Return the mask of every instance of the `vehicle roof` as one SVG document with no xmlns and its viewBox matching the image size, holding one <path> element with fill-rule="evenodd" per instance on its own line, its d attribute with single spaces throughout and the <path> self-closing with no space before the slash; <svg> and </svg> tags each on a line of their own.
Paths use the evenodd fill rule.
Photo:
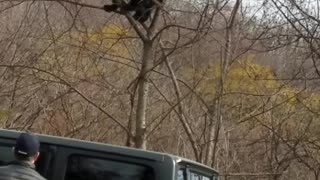
<svg viewBox="0 0 320 180">
<path fill-rule="evenodd" d="M 183 161 L 184 162 L 196 165 L 211 171 L 218 172 L 213 169 L 200 163 L 173 155 L 169 154 L 145 150 L 133 148 L 102 143 L 88 141 L 70 138 L 41 134 L 37 134 L 41 142 L 44 143 L 56 145 L 60 146 L 77 148 L 82 149 L 98 151 L 105 152 L 133 157 L 136 157 L 156 161 L 163 161 L 167 157 L 177 162 Z M 22 131 L 9 130 L 0 128 L 0 137 L 10 139 L 16 139 Z"/>
</svg>

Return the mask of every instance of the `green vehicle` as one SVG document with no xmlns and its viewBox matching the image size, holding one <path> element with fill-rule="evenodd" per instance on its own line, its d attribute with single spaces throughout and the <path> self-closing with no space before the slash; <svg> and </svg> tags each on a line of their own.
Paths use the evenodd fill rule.
<svg viewBox="0 0 320 180">
<path fill-rule="evenodd" d="M 37 171 L 49 180 L 218 180 L 218 173 L 209 167 L 193 161 L 167 154 L 148 151 L 105 144 L 58 137 L 45 135 L 39 135 L 41 143 L 40 157 L 36 163 L 36 167 Z M 13 160 L 12 148 L 20 132 L 0 129 L 0 165 L 4 165 Z"/>
</svg>

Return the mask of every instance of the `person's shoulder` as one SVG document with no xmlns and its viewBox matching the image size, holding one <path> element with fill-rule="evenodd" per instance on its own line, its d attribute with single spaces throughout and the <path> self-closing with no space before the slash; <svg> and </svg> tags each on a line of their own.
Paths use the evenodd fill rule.
<svg viewBox="0 0 320 180">
<path fill-rule="evenodd" d="M 34 178 L 35 176 L 37 180 L 47 180 L 47 179 L 43 177 L 40 173 L 33 169 Z"/>
</svg>

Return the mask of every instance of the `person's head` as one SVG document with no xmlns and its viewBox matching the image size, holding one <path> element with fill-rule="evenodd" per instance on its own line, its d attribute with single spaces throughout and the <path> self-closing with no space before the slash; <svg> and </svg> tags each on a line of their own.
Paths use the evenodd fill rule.
<svg viewBox="0 0 320 180">
<path fill-rule="evenodd" d="M 39 143 L 38 137 L 31 133 L 21 133 L 19 137 L 17 138 L 16 143 L 13 149 L 15 157 L 18 161 L 26 161 L 34 163 L 38 159 L 39 155 L 40 141 Z"/>
</svg>

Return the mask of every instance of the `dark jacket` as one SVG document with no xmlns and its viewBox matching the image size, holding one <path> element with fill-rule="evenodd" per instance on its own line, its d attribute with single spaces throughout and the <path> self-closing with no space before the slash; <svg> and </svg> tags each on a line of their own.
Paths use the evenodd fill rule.
<svg viewBox="0 0 320 180">
<path fill-rule="evenodd" d="M 47 180 L 39 174 L 35 169 L 35 168 L 34 164 L 26 162 L 16 161 L 9 164 L 10 165 L 0 167 L 0 180 Z"/>
</svg>

